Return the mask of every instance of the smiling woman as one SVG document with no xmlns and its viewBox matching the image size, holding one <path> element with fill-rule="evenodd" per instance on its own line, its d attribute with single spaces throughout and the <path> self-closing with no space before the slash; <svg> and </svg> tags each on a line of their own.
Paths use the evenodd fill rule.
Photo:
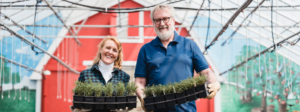
<svg viewBox="0 0 300 112">
<path fill-rule="evenodd" d="M 83 82 L 86 81 L 90 80 L 95 83 L 100 83 L 104 85 L 108 83 L 117 84 L 118 82 L 122 82 L 126 84 L 129 82 L 130 77 L 127 73 L 122 70 L 122 64 L 123 58 L 122 45 L 120 41 L 117 38 L 113 37 L 106 37 L 106 38 L 102 40 L 98 47 L 98 50 L 97 55 L 94 59 L 92 68 L 87 69 L 81 72 L 79 77 L 78 80 Z M 111 110 L 93 110 L 91 111 L 104 112 L 109 111 Z M 70 109 L 74 112 L 77 112 L 77 110 L 83 111 L 84 110 L 76 109 Z"/>
<path fill-rule="evenodd" d="M 95 57 L 93 61 L 93 65 L 99 63 L 100 60 L 104 62 L 106 64 L 113 64 L 115 69 L 116 68 L 122 69 L 122 65 L 121 64 L 123 60 L 123 54 L 122 45 L 120 41 L 117 38 L 113 37 L 108 37 L 104 39 L 103 39 L 99 45 L 98 48 L 97 56 Z"/>
</svg>

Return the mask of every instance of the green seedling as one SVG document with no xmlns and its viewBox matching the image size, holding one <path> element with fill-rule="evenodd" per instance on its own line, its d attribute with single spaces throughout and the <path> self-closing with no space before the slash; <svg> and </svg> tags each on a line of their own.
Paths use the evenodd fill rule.
<svg viewBox="0 0 300 112">
<path fill-rule="evenodd" d="M 96 97 L 98 97 L 102 96 L 102 94 L 104 90 L 104 88 L 105 88 L 103 84 L 99 83 L 96 83 L 95 86 L 95 93 Z"/>
<path fill-rule="evenodd" d="M 136 93 L 137 89 L 137 85 L 136 87 L 135 82 L 129 82 L 128 84 L 127 82 L 126 89 L 128 93 L 128 95 L 132 96 Z"/>
<path fill-rule="evenodd" d="M 108 83 L 107 83 L 105 87 L 104 92 L 106 96 L 111 97 L 113 96 L 114 88 L 112 83 L 110 82 Z"/>
<path fill-rule="evenodd" d="M 125 89 L 125 84 L 124 83 L 120 81 L 121 82 L 118 82 L 116 86 L 116 90 L 117 96 L 123 96 L 126 94 L 124 94 L 126 90 Z"/>
</svg>

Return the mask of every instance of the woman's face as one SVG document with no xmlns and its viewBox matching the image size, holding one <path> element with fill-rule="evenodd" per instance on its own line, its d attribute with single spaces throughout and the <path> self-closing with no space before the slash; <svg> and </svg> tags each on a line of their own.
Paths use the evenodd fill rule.
<svg viewBox="0 0 300 112">
<path fill-rule="evenodd" d="M 104 44 L 103 48 L 100 48 L 101 58 L 102 62 L 108 65 L 108 64 L 112 64 L 118 57 L 118 52 L 119 52 L 117 44 L 113 41 L 111 40 L 107 40 Z"/>
</svg>

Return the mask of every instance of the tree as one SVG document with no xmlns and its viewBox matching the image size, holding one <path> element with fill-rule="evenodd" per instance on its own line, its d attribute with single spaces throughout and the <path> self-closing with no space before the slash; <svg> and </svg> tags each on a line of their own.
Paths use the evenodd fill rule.
<svg viewBox="0 0 300 112">
<path fill-rule="evenodd" d="M 229 81 L 234 82 L 240 85 L 244 86 L 244 89 L 239 89 L 237 85 L 237 89 L 237 92 L 242 93 L 245 100 L 251 94 L 255 91 L 261 91 L 256 93 L 257 96 L 262 95 L 261 105 L 262 111 L 266 111 L 266 105 L 267 93 L 271 96 L 267 98 L 272 102 L 275 98 L 278 102 L 279 106 L 279 112 L 286 112 L 287 104 L 287 100 L 295 100 L 295 103 L 299 102 L 300 88 L 300 73 L 299 69 L 299 66 L 287 59 L 282 56 L 277 54 L 274 52 L 268 52 L 257 58 L 247 62 L 247 63 L 233 71 L 229 72 Z M 244 46 L 242 50 L 240 55 L 236 57 L 236 64 L 246 59 L 247 53 L 249 57 L 257 53 L 258 47 L 248 46 Z M 260 49 L 265 49 L 262 45 Z M 259 93 L 262 92 L 263 94 Z"/>
<path fill-rule="evenodd" d="M 20 81 L 20 77 L 19 72 L 11 72 L 10 64 L 7 63 L 6 60 L 2 59 L 2 61 L 0 58 L 0 64 L 1 64 L 3 65 L 0 65 L 1 79 L 1 85 L 6 84 L 11 83 L 12 83 L 12 86 L 14 90 L 14 84 L 19 83 Z M 2 87 L 3 86 L 1 86 L 1 90 L 3 90 Z"/>
</svg>

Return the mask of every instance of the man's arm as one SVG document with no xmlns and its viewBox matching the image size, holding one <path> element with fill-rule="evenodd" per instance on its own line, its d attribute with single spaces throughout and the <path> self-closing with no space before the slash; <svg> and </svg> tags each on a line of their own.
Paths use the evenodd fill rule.
<svg viewBox="0 0 300 112">
<path fill-rule="evenodd" d="M 146 85 L 146 78 L 142 77 L 137 77 L 136 76 L 135 81 L 137 88 L 137 92 L 136 93 L 141 103 L 141 105 L 144 111 L 147 112 L 154 112 L 152 111 L 147 111 L 144 107 L 143 93 L 142 89 L 144 89 Z"/>
<path fill-rule="evenodd" d="M 220 84 L 217 79 L 215 75 L 211 69 L 209 68 L 203 70 L 199 72 L 197 73 L 199 74 L 195 74 L 194 77 L 195 78 L 201 75 L 205 75 L 207 76 L 207 80 L 208 86 L 207 86 L 209 93 L 209 94 L 206 98 L 210 99 L 214 97 L 219 90 L 220 88 Z"/>
<path fill-rule="evenodd" d="M 209 68 L 208 68 L 206 69 L 205 69 L 201 71 L 194 75 L 194 78 L 196 78 L 201 75 L 206 75 L 207 77 L 207 81 L 208 83 L 212 83 L 218 81 L 213 71 Z"/>
<path fill-rule="evenodd" d="M 144 89 L 146 85 L 146 78 L 142 77 L 137 77 L 136 76 L 135 81 L 137 88 L 137 92 L 136 93 L 138 97 L 140 100 L 143 99 L 143 93 L 142 89 Z"/>
</svg>

